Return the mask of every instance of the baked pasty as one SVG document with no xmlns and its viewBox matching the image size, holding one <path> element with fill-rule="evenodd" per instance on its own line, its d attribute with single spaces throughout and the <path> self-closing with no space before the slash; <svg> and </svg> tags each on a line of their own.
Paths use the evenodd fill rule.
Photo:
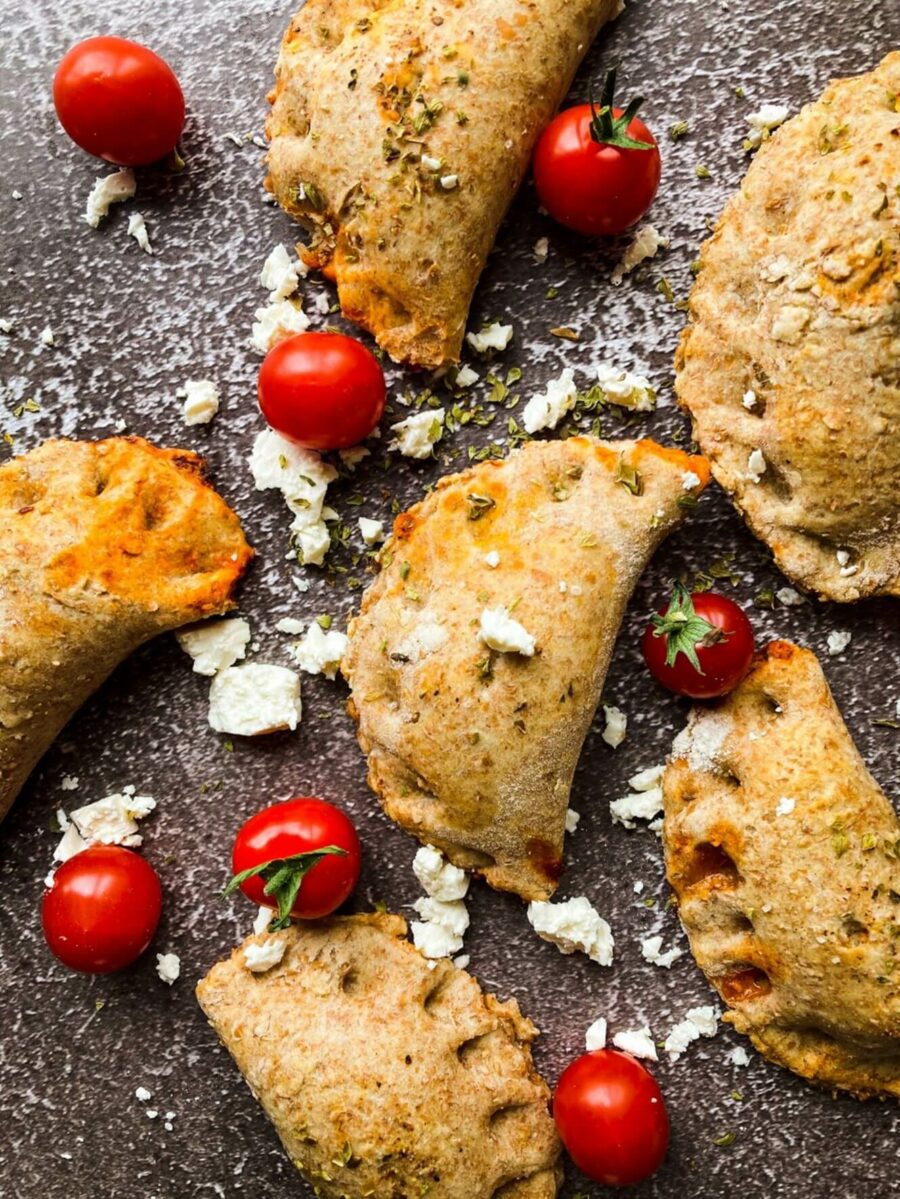
<svg viewBox="0 0 900 1199">
<path fill-rule="evenodd" d="M 272 936 L 250 938 L 209 972 L 196 990 L 200 1004 L 277 1131 L 293 1162 L 322 1199 L 391 1199 L 424 1195 L 435 1199 L 554 1199 L 561 1181 L 560 1148 L 548 1107 L 549 1089 L 533 1068 L 530 1045 L 538 1033 L 513 1000 L 503 1003 L 482 992 L 476 980 L 444 959 L 429 963 L 405 938 L 406 922 L 392 915 L 363 915 L 299 924 Z M 245 964 L 259 943 L 277 938 L 286 944 L 280 962 L 264 973 L 252 974 Z"/>
<path fill-rule="evenodd" d="M 360 745 L 368 755 L 369 781 L 391 818 L 426 844 L 437 846 L 454 864 L 481 872 L 490 884 L 529 899 L 546 899 L 555 889 L 561 869 L 566 810 L 575 767 L 598 701 L 625 605 L 648 559 L 708 480 L 706 461 L 647 441 L 604 442 L 583 435 L 566 440 L 531 442 L 501 461 L 490 461 L 442 480 L 426 499 L 398 517 L 382 557 L 382 572 L 364 595 L 341 668 L 351 685 L 351 714 L 357 719 Z"/>
<path fill-rule="evenodd" d="M 127 655 L 154 635 L 232 608 L 231 591 L 252 556 L 236 516 L 202 479 L 202 460 L 186 450 L 160 450 L 138 438 L 118 438 L 97 442 L 53 440 L 0 466 L 0 819 L 5 814 L 39 758 L 77 709 Z"/>
<path fill-rule="evenodd" d="M 343 313 L 374 334 L 379 344 L 396 360 L 432 368 L 458 359 L 471 298 L 504 214 L 526 171 L 535 141 L 566 94 L 575 71 L 600 26 L 619 10 L 616 0 L 360 0 L 308 0 L 291 21 L 281 46 L 267 130 L 271 143 L 267 184 L 282 207 L 312 230 L 312 243 L 303 256 L 336 280 Z"/>
<path fill-rule="evenodd" d="M 772 642 L 737 689 L 716 707 L 695 707 L 664 775 L 665 816 L 664 841 L 668 874 L 696 961 L 731 1009 L 725 1017 L 767 1057 L 811 1081 L 861 1096 L 900 1096 L 900 827 L 890 802 L 868 772 L 852 742 L 813 653 L 784 642 Z"/>
<path fill-rule="evenodd" d="M 695 438 L 754 533 L 768 543 L 780 568 L 794 581 L 830 600 L 849 601 L 873 594 L 900 595 L 900 194 L 900 52 L 894 52 L 869 74 L 839 81 L 765 142 L 699 258 L 700 271 L 690 299 L 690 322 L 678 351 L 676 393 L 693 418 Z"/>
</svg>

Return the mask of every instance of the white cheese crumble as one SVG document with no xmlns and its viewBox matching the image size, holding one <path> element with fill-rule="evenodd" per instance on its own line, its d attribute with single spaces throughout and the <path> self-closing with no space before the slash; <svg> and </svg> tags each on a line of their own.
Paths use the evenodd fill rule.
<svg viewBox="0 0 900 1199">
<path fill-rule="evenodd" d="M 749 455 L 747 465 L 748 478 L 755 484 L 759 484 L 767 468 L 767 464 L 763 453 L 759 448 L 755 448 Z"/>
<path fill-rule="evenodd" d="M 299 300 L 281 299 L 259 308 L 255 312 L 255 319 L 251 329 L 251 343 L 261 354 L 265 354 L 278 342 L 286 338 L 306 331 L 309 326 L 309 319 L 303 311 Z"/>
<path fill-rule="evenodd" d="M 533 249 L 533 253 L 536 260 L 541 263 L 546 262 L 549 254 L 549 241 L 548 237 L 540 237 L 534 244 Z"/>
<path fill-rule="evenodd" d="M 442 408 L 424 410 L 390 426 L 391 431 L 395 436 L 388 446 L 388 450 L 396 450 L 406 457 L 423 460 L 430 457 L 434 446 L 442 437 L 446 410 Z"/>
<path fill-rule="evenodd" d="M 459 179 L 457 174 L 453 173 L 441 176 L 439 181 L 442 188 L 447 191 L 454 190 L 458 185 Z"/>
<path fill-rule="evenodd" d="M 169 952 L 156 955 L 156 971 L 161 980 L 171 986 L 180 977 L 181 964 L 179 956 L 175 953 Z"/>
<path fill-rule="evenodd" d="M 564 415 L 571 411 L 577 400 L 577 388 L 574 381 L 574 371 L 566 367 L 557 378 L 549 380 L 543 393 L 532 397 L 522 411 L 522 426 L 530 434 L 549 428 L 555 428 Z"/>
<path fill-rule="evenodd" d="M 566 812 L 565 821 L 565 832 L 571 835 L 575 833 L 581 818 L 581 813 L 569 807 Z"/>
<path fill-rule="evenodd" d="M 391 657 L 392 661 L 416 663 L 426 656 L 442 648 L 448 640 L 447 630 L 435 621 L 426 617 L 422 619 L 404 639 L 396 645 Z"/>
<path fill-rule="evenodd" d="M 470 332 L 466 334 L 466 340 L 473 350 L 479 353 L 486 353 L 491 350 L 501 351 L 507 348 L 513 336 L 513 326 L 496 322 L 476 333 Z"/>
<path fill-rule="evenodd" d="M 777 600 L 785 606 L 800 606 L 806 602 L 804 596 L 793 588 L 785 586 L 777 590 L 775 594 Z"/>
<path fill-rule="evenodd" d="M 535 931 L 541 938 L 554 944 L 563 954 L 571 954 L 577 951 L 583 952 L 600 965 L 610 966 L 613 959 L 614 941 L 610 927 L 583 895 L 563 902 L 532 901 L 528 906 L 527 917 Z"/>
<path fill-rule="evenodd" d="M 663 810 L 663 798 L 661 781 L 665 766 L 660 765 L 640 771 L 628 780 L 629 786 L 634 790 L 624 796 L 610 802 L 610 811 L 613 822 L 622 824 L 626 829 L 634 829 L 636 819 L 651 821 Z"/>
<path fill-rule="evenodd" d="M 287 617 L 277 621 L 275 627 L 277 631 L 290 635 L 294 635 L 298 636 L 302 634 L 306 627 L 305 623 L 295 618 Z"/>
<path fill-rule="evenodd" d="M 268 907 L 260 906 L 253 924 L 253 934 L 260 935 L 265 933 L 275 914 L 274 910 Z"/>
<path fill-rule="evenodd" d="M 480 377 L 471 367 L 465 365 L 457 371 L 454 382 L 454 386 L 462 389 L 469 388 L 479 381 Z"/>
<path fill-rule="evenodd" d="M 138 1086 L 135 1091 L 135 1096 L 139 1102 L 148 1102 L 152 1097 L 152 1092 L 144 1086 Z"/>
<path fill-rule="evenodd" d="M 827 647 L 829 655 L 833 656 L 837 656 L 843 653 L 850 643 L 853 635 L 848 631 L 844 630 L 834 630 L 828 634 L 827 641 Z"/>
<path fill-rule="evenodd" d="M 300 447 L 271 430 L 265 430 L 257 436 L 249 462 L 257 490 L 279 489 L 294 518 L 291 527 L 292 541 L 300 563 L 321 565 L 330 546 L 330 537 L 324 519 L 324 505 L 328 484 L 337 478 L 337 470 L 322 461 L 317 453 Z"/>
<path fill-rule="evenodd" d="M 664 1047 L 673 1062 L 677 1060 L 690 1044 L 702 1036 L 711 1037 L 715 1035 L 718 1029 L 718 1012 L 713 1006 L 709 1005 L 688 1010 L 685 1019 L 673 1027 L 665 1040 Z"/>
<path fill-rule="evenodd" d="M 143 215 L 137 212 L 130 213 L 127 229 L 127 234 L 135 239 L 139 247 L 145 252 L 151 255 L 154 253 L 150 240 L 149 233 Z"/>
<path fill-rule="evenodd" d="M 55 337 L 52 329 L 50 325 L 46 325 L 39 335 L 39 340 L 44 346 L 51 347 L 55 345 Z"/>
<path fill-rule="evenodd" d="M 479 634 L 482 641 L 491 649 L 505 653 L 514 653 L 529 657 L 533 656 L 536 648 L 535 638 L 517 621 L 511 618 L 504 607 L 484 608 L 480 619 Z"/>
<path fill-rule="evenodd" d="M 383 522 L 378 520 L 364 517 L 358 518 L 358 527 L 363 540 L 366 545 L 372 547 L 376 545 L 385 539 L 385 534 Z"/>
<path fill-rule="evenodd" d="M 14 326 L 13 322 L 5 318 L 0 318 L 0 332 L 7 335 L 13 332 Z"/>
<path fill-rule="evenodd" d="M 177 394 L 179 398 L 183 398 L 182 415 L 186 425 L 208 424 L 219 411 L 220 395 L 217 385 L 212 380 L 206 379 L 193 380 L 186 380 L 183 387 Z"/>
<path fill-rule="evenodd" d="M 623 1031 L 614 1035 L 613 1044 L 616 1048 L 635 1057 L 654 1061 L 658 1060 L 657 1050 L 648 1025 L 639 1029 Z"/>
<path fill-rule="evenodd" d="M 776 808 L 776 815 L 789 815 L 795 810 L 796 804 L 795 799 L 788 797 L 781 797 L 778 801 Z"/>
<path fill-rule="evenodd" d="M 678 947 L 674 947 L 662 953 L 662 935 L 654 935 L 641 940 L 640 944 L 643 958 L 650 963 L 663 968 L 670 968 L 674 962 L 683 956 L 683 950 Z"/>
<path fill-rule="evenodd" d="M 250 943 L 244 947 L 244 966 L 253 973 L 264 973 L 279 965 L 283 958 L 287 947 L 287 938 L 275 935 L 267 935 L 264 940 Z"/>
<path fill-rule="evenodd" d="M 235 661 L 244 658 L 251 635 L 250 624 L 244 618 L 230 618 L 221 620 L 216 620 L 177 632 L 176 637 L 179 645 L 193 660 L 193 672 L 212 677 L 219 671 L 233 665 Z"/>
<path fill-rule="evenodd" d="M 284 245 L 279 244 L 269 254 L 262 268 L 259 278 L 260 285 L 268 290 L 270 304 L 286 299 L 296 291 L 299 284 L 299 279 L 307 273 L 306 265 L 295 255 L 291 255 Z"/>
<path fill-rule="evenodd" d="M 73 791 L 78 789 L 80 784 L 78 776 L 68 775 L 64 775 L 60 783 L 61 790 L 66 791 Z"/>
<path fill-rule="evenodd" d="M 208 720 L 211 727 L 217 732 L 243 736 L 255 736 L 288 729 L 293 731 L 300 721 L 302 713 L 300 678 L 296 673 L 284 667 L 264 664 L 248 664 L 225 668 L 216 675 L 210 687 Z"/>
<path fill-rule="evenodd" d="M 746 1049 L 742 1046 L 736 1046 L 731 1050 L 727 1056 L 727 1060 L 733 1065 L 741 1067 L 749 1066 L 750 1062 L 750 1057 Z"/>
<path fill-rule="evenodd" d="M 605 1048 L 607 1039 L 607 1022 L 605 1018 L 600 1017 L 591 1024 L 586 1031 L 585 1038 L 585 1046 L 587 1052 L 593 1052 Z"/>
<path fill-rule="evenodd" d="M 745 147 L 749 149 L 756 148 L 770 136 L 771 132 L 782 124 L 789 117 L 789 110 L 786 106 L 769 103 L 765 103 L 758 110 L 747 115 L 746 119 L 750 127 L 750 131 L 745 141 Z"/>
<path fill-rule="evenodd" d="M 757 397 L 755 391 L 752 389 L 748 389 L 744 394 L 742 398 L 742 406 L 749 411 L 752 411 L 757 405 Z"/>
<path fill-rule="evenodd" d="M 699 476 L 693 471 L 688 470 L 682 473 L 682 490 L 689 491 L 700 485 L 701 481 Z"/>
<path fill-rule="evenodd" d="M 302 670 L 310 674 L 323 674 L 329 679 L 334 680 L 348 645 L 348 638 L 346 634 L 333 629 L 325 630 L 315 620 L 293 650 L 293 654 Z"/>
<path fill-rule="evenodd" d="M 420 847 L 414 858 L 412 868 L 416 877 L 428 896 L 444 902 L 460 900 L 466 896 L 469 886 L 469 877 L 466 872 L 445 859 L 441 852 L 432 846 L 428 845 Z"/>
<path fill-rule="evenodd" d="M 488 567 L 495 570 L 500 564 L 500 554 L 496 551 L 489 551 L 486 555 L 485 553 L 483 560 Z"/>
<path fill-rule="evenodd" d="M 356 446 L 345 449 L 339 450 L 338 453 L 342 463 L 348 470 L 353 471 L 360 462 L 371 455 L 371 450 L 364 446 Z"/>
<path fill-rule="evenodd" d="M 422 920 L 410 922 L 414 945 L 429 959 L 454 956 L 462 949 L 464 935 L 469 925 L 469 914 L 463 899 L 445 901 L 428 896 L 416 900 L 413 905 Z"/>
<path fill-rule="evenodd" d="M 655 256 L 660 248 L 668 247 L 669 239 L 660 235 L 653 225 L 648 223 L 639 229 L 628 246 L 619 262 L 612 272 L 611 281 L 616 286 L 620 285 L 625 275 L 631 272 L 642 262 Z"/>
<path fill-rule="evenodd" d="M 627 729 L 627 716 L 618 707 L 610 705 L 603 705 L 605 725 L 601 735 L 602 740 L 612 748 L 616 748 L 625 740 Z"/>
<path fill-rule="evenodd" d="M 597 378 L 599 385 L 608 401 L 617 405 L 637 411 L 649 411 L 654 409 L 656 402 L 656 393 L 649 380 L 642 375 L 618 368 L 605 363 L 600 363 L 597 368 Z"/>
<path fill-rule="evenodd" d="M 97 228 L 107 215 L 112 204 L 124 201 L 134 196 L 136 189 L 136 183 L 133 171 L 126 167 L 96 180 L 88 197 L 85 218 L 90 227 Z"/>
<path fill-rule="evenodd" d="M 156 806 L 156 802 L 152 797 L 135 795 L 135 787 L 130 786 L 122 789 L 121 793 L 111 795 L 75 810 L 70 815 L 72 824 L 86 843 L 116 844 L 135 848 L 143 844 L 137 822 L 147 816 Z"/>
</svg>

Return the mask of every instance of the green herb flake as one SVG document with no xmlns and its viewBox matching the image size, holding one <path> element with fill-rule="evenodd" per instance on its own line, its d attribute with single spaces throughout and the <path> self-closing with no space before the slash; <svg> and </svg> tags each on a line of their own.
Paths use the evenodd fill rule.
<svg viewBox="0 0 900 1199">
<path fill-rule="evenodd" d="M 643 492 L 643 483 L 640 473 L 630 464 L 625 461 L 624 455 L 620 455 L 617 462 L 615 478 L 615 482 L 621 485 L 634 496 L 640 496 Z"/>
<path fill-rule="evenodd" d="M 712 1143 L 718 1147 L 727 1148 L 734 1144 L 737 1139 L 737 1134 L 734 1130 L 729 1130 L 714 1138 Z"/>
<path fill-rule="evenodd" d="M 669 135 L 672 142 L 676 143 L 681 139 L 686 136 L 689 131 L 689 126 L 688 122 L 683 120 L 675 123 L 669 128 Z"/>
<path fill-rule="evenodd" d="M 694 172 L 697 179 L 706 180 L 711 179 L 712 175 L 708 167 L 703 164 L 699 164 L 695 166 Z"/>
</svg>

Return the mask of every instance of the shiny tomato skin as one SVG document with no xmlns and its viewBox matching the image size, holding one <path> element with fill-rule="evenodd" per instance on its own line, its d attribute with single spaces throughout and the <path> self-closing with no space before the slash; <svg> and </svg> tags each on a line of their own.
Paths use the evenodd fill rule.
<svg viewBox="0 0 900 1199">
<path fill-rule="evenodd" d="M 591 138 L 592 106 L 586 103 L 567 109 L 558 114 L 541 135 L 534 154 L 533 166 L 536 188 L 541 203 L 556 221 L 587 236 L 610 236 L 619 234 L 637 222 L 649 209 L 660 183 L 661 163 L 656 141 L 647 126 L 636 116 L 628 125 L 627 135 L 647 144 L 651 149 L 643 150 L 599 144 Z M 614 107 L 614 115 L 621 116 L 623 111 Z"/>
<path fill-rule="evenodd" d="M 120 846 L 94 844 L 60 865 L 42 901 L 41 920 L 47 944 L 56 957 L 71 969 L 88 973 L 108 973 L 124 969 L 146 950 L 155 933 L 161 912 L 162 896 L 160 881 L 153 867 L 140 855 Z"/>
<path fill-rule="evenodd" d="M 339 333 L 307 332 L 284 339 L 269 351 L 260 370 L 258 388 L 260 409 L 268 424 L 284 437 L 306 448 L 324 451 L 350 448 L 363 440 L 376 428 L 384 409 L 386 393 L 383 371 L 375 356 L 356 339 Z"/>
<path fill-rule="evenodd" d="M 269 806 L 248 819 L 239 831 L 234 844 L 232 857 L 233 873 L 238 874 L 260 863 L 334 845 L 346 850 L 346 856 L 330 855 L 320 860 L 304 877 L 291 914 L 297 918 L 314 919 L 329 915 L 349 897 L 357 882 L 361 864 L 361 849 L 356 831 L 351 821 L 340 809 L 318 798 L 300 797 Z M 241 882 L 240 890 L 257 905 L 275 907 L 274 900 L 264 893 L 265 880 L 258 875 Z"/>
<path fill-rule="evenodd" d="M 74 45 L 61 60 L 53 80 L 53 99 L 59 120 L 72 140 L 87 152 L 122 167 L 152 164 L 168 155 L 175 147 L 183 129 L 185 114 L 184 97 L 176 76 L 164 60 L 148 48 L 126 39 L 101 35 Z"/>
<path fill-rule="evenodd" d="M 553 1114 L 562 1141 L 576 1166 L 591 1179 L 609 1186 L 627 1186 L 636 1184 L 656 1171 L 664 1158 L 669 1141 L 669 1120 L 661 1091 L 655 1079 L 643 1065 L 630 1055 L 616 1050 L 603 1049 L 582 1055 L 570 1064 L 559 1079 L 553 1101 Z"/>
<path fill-rule="evenodd" d="M 655 679 L 663 686 L 677 694 L 694 699 L 710 699 L 724 695 L 735 688 L 750 668 L 754 651 L 754 634 L 749 620 L 741 608 L 728 597 L 713 592 L 693 593 L 691 597 L 696 614 L 726 634 L 723 640 L 707 647 L 697 646 L 697 658 L 703 671 L 700 675 L 682 652 L 671 666 L 666 666 L 666 639 L 661 636 L 654 636 L 653 626 L 649 623 L 643 635 L 642 650 L 648 668 Z M 666 608 L 661 608 L 658 615 L 665 615 Z"/>
</svg>

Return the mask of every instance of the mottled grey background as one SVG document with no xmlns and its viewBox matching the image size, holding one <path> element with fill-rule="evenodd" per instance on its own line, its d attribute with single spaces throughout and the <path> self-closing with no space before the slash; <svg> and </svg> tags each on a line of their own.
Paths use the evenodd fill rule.
<svg viewBox="0 0 900 1199">
<path fill-rule="evenodd" d="M 206 727 L 206 686 L 171 639 L 162 639 L 125 664 L 77 718 L 46 758 L 0 832 L 0 1194 L 11 1199 L 199 1199 L 208 1195 L 280 1198 L 308 1194 L 193 1000 L 192 983 L 248 929 L 253 913 L 243 900 L 219 902 L 231 840 L 241 819 L 271 800 L 309 791 L 345 804 L 360 827 L 367 854 L 357 904 L 383 899 L 400 910 L 420 893 L 410 870 L 415 844 L 385 819 L 367 788 L 339 683 L 304 678 L 305 717 L 297 735 L 234 743 L 233 753 Z M 223 135 L 260 133 L 278 37 L 289 16 L 290 1 L 1 0 L 0 21 L 2 275 L 0 313 L 17 327 L 0 345 L 3 425 L 21 451 L 52 435 L 105 436 L 123 419 L 132 432 L 206 453 L 219 488 L 237 508 L 259 555 L 241 595 L 264 661 L 288 663 L 287 639 L 273 629 L 278 618 L 331 612 L 341 628 L 357 597 L 312 569 L 309 595 L 296 594 L 284 556 L 288 515 L 276 495 L 253 493 L 244 458 L 261 423 L 253 396 L 258 360 L 247 341 L 253 309 L 265 299 L 256 277 L 268 250 L 295 235 L 289 219 L 260 201 L 260 149 Z M 900 41 L 900 7 L 895 0 L 811 0 L 757 4 L 639 0 L 601 36 L 574 90 L 580 98 L 602 65 L 619 58 L 624 87 L 647 95 L 646 118 L 661 137 L 665 171 L 652 219 L 671 240 L 670 250 L 615 290 L 608 272 L 621 247 L 595 250 L 539 215 L 530 184 L 517 201 L 477 295 L 474 317 L 511 318 L 516 338 L 501 363 L 523 367 L 525 396 L 569 363 L 584 386 L 601 357 L 649 373 L 671 405 L 671 359 L 682 316 L 656 289 L 663 272 L 681 299 L 698 244 L 746 167 L 744 115 L 770 99 L 799 107 L 836 75 L 866 70 Z M 636 770 L 661 761 L 684 716 L 682 704 L 653 688 L 642 667 L 636 642 L 647 612 L 674 573 L 735 554 L 736 580 L 721 585 L 749 609 L 760 639 L 790 636 L 824 654 L 828 631 L 848 628 L 854 639 L 825 669 L 862 752 L 882 786 L 895 790 L 900 733 L 872 722 L 891 713 L 899 696 L 897 607 L 889 602 L 766 610 L 751 605 L 760 589 L 782 584 L 768 554 L 747 532 L 716 488 L 657 556 L 633 598 L 606 690 L 629 715 L 629 738 L 617 752 L 590 736 L 571 801 L 583 813 L 559 896 L 586 894 L 610 920 L 616 939 L 616 965 L 604 970 L 582 957 L 564 958 L 532 934 L 519 900 L 473 886 L 467 945 L 476 975 L 504 996 L 515 995 L 543 1030 L 536 1057 L 551 1082 L 582 1045 L 585 1026 L 602 1013 L 614 1031 L 648 1022 L 657 1038 L 710 992 L 687 954 L 668 972 L 642 962 L 637 940 L 655 931 L 685 946 L 666 901 L 659 844 L 652 834 L 611 827 L 607 806 Z M 657 1069 L 672 1115 L 672 1147 L 664 1170 L 634 1193 L 671 1199 L 882 1197 L 897 1193 L 897 1107 L 831 1099 L 757 1057 L 743 1070 L 725 1060 L 738 1038 L 726 1029 Z M 130 783 L 160 802 L 145 826 L 145 850 L 162 875 L 167 899 L 156 948 L 181 954 L 183 976 L 170 990 L 156 977 L 152 953 L 123 975 L 94 979 L 69 973 L 49 956 L 39 932 L 38 905 L 54 842 L 52 814 Z M 55 122 L 49 94 L 53 67 L 71 42 L 102 31 L 145 40 L 166 57 L 181 77 L 189 107 L 183 175 L 141 172 L 138 196 L 94 232 L 81 219 L 88 190 L 103 169 L 69 143 Z M 435 465 L 371 459 L 352 482 L 333 487 L 334 504 L 346 517 L 387 515 L 394 495 L 406 504 L 440 473 L 463 461 L 465 437 L 445 441 Z M 225 402 L 209 428 L 185 429 L 174 394 L 185 377 L 217 379 Z M 630 422 L 615 410 L 603 419 L 606 436 L 637 428 L 664 441 L 686 430 L 672 406 Z M 148 258 L 124 232 L 129 211 L 144 212 L 157 253 Z M 579 343 L 555 341 L 547 329 L 565 323 L 582 331 Z M 664 132 L 675 119 L 690 121 L 690 136 L 672 146 Z M 602 1195 L 570 1169 L 565 1194 Z M 538 266 L 530 249 L 541 235 L 550 237 L 550 260 Z M 13 409 L 31 396 L 41 411 L 15 419 Z M 49 322 L 58 344 L 43 349 L 37 334 Z M 632 891 L 637 878 L 657 904 L 647 908 Z M 78 775 L 79 792 L 61 792 L 64 774 Z M 147 1106 L 133 1098 L 139 1084 L 154 1093 Z M 486 445 L 491 429 L 473 429 L 468 439 Z M 713 1144 L 727 1130 L 737 1134 L 730 1149 Z M 708 165 L 712 180 L 697 179 L 695 165 Z"/>
</svg>

